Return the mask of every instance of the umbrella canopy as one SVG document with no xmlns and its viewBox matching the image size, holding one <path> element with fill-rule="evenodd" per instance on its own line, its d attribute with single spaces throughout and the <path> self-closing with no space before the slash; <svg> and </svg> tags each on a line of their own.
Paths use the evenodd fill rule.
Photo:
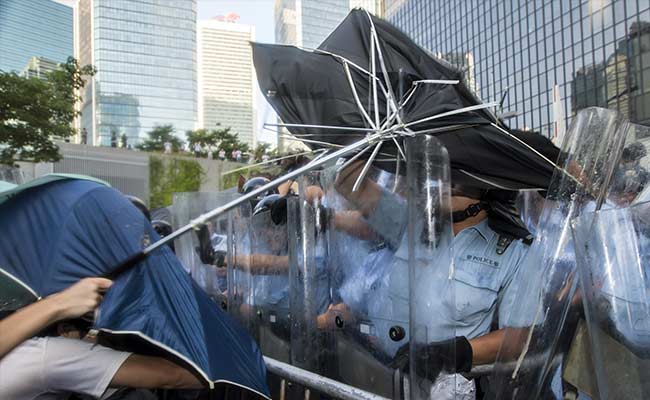
<svg viewBox="0 0 650 400">
<path fill-rule="evenodd" d="M 40 185 L 32 185 L 28 189 L 15 191 L 0 204 L 0 217 L 4 231 L 0 238 L 0 273 L 18 283 L 33 299 L 61 291 L 82 278 L 105 275 L 115 265 L 158 238 L 156 233 L 140 211 L 120 193 L 100 183 L 76 179 L 51 179 Z M 99 342 L 121 349 L 171 358 L 203 378 L 211 387 L 222 384 L 236 385 L 264 397 L 269 396 L 266 380 L 266 371 L 261 352 L 247 333 L 217 307 L 191 279 L 168 247 L 163 246 L 151 254 L 136 267 L 121 274 L 106 294 L 98 312 L 93 328 L 100 330 Z"/>
<path fill-rule="evenodd" d="M 385 169 L 396 169 L 405 156 L 402 141 L 407 137 L 419 134 L 434 134 L 449 151 L 453 183 L 467 184 L 488 189 L 518 190 L 523 189 L 546 189 L 556 166 L 554 146 L 526 133 L 514 134 L 488 110 L 496 104 L 482 104 L 462 82 L 462 75 L 443 61 L 435 58 L 412 42 L 407 36 L 387 22 L 373 16 L 361 9 L 355 9 L 316 50 L 309 51 L 289 46 L 253 44 L 253 54 L 260 87 L 288 129 L 296 138 L 316 147 L 341 147 L 362 139 L 369 133 L 380 132 L 385 134 L 382 140 L 361 150 L 363 155 Z"/>
</svg>

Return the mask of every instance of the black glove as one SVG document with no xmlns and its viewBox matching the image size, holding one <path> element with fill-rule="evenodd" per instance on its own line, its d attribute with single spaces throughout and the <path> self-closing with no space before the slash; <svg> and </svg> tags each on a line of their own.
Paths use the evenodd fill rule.
<svg viewBox="0 0 650 400">
<path fill-rule="evenodd" d="M 273 203 L 270 208 L 271 218 L 275 225 L 283 225 L 287 223 L 288 206 L 287 204 L 288 200 L 288 196 L 284 196 Z"/>
<path fill-rule="evenodd" d="M 194 231 L 198 240 L 199 246 L 195 247 L 200 259 L 203 264 L 213 265 L 215 261 L 215 256 L 211 241 L 209 229 L 206 225 L 201 225 L 199 229 Z"/>
<path fill-rule="evenodd" d="M 416 347 L 416 374 L 421 377 L 425 377 L 432 381 L 436 380 L 441 371 L 452 372 L 470 372 L 472 364 L 473 352 L 470 344 L 466 337 L 461 336 L 441 342 L 431 343 L 427 345 L 423 345 Z M 409 342 L 398 350 L 391 364 L 393 368 L 409 373 Z"/>
</svg>

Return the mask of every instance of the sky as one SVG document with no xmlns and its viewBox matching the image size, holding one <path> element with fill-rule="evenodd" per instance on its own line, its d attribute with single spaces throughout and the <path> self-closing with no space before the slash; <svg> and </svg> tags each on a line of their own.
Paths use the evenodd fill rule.
<svg viewBox="0 0 650 400">
<path fill-rule="evenodd" d="M 274 0 L 197 0 L 197 19 L 204 20 L 210 19 L 216 16 L 223 15 L 230 13 L 237 13 L 240 17 L 238 23 L 251 25 L 255 26 L 256 37 L 256 41 L 270 43 L 274 43 Z M 275 122 L 275 113 L 268 104 L 259 90 L 256 91 L 257 98 L 258 140 L 275 144 L 276 137 L 274 133 L 262 130 L 263 122 Z M 53 0 L 73 7 L 76 0 Z M 185 0 L 176 0 L 180 2 Z"/>
</svg>

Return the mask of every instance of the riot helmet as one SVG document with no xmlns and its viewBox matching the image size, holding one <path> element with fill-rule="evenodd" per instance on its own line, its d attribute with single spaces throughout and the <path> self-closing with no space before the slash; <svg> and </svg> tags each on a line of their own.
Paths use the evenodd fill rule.
<svg viewBox="0 0 650 400">
<path fill-rule="evenodd" d="M 243 185 L 241 190 L 241 194 L 247 194 L 269 183 L 270 181 L 267 177 L 255 177 L 250 179 Z M 276 189 L 269 189 L 258 196 L 258 200 L 268 195 L 276 193 Z"/>
<path fill-rule="evenodd" d="M 261 199 L 254 208 L 253 212 L 253 216 L 258 215 L 264 212 L 271 212 L 274 205 L 281 197 L 279 194 L 269 194 Z"/>
<path fill-rule="evenodd" d="M 150 212 L 144 201 L 139 198 L 135 196 L 129 195 L 125 195 L 126 198 L 135 206 L 141 211 L 148 221 L 150 221 L 151 217 Z"/>
</svg>

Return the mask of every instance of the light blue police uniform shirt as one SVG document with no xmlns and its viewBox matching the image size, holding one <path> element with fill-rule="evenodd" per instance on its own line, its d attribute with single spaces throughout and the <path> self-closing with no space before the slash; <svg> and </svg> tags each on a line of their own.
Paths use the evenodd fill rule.
<svg viewBox="0 0 650 400">
<path fill-rule="evenodd" d="M 428 315 L 415 315 L 426 328 L 428 341 L 444 340 L 452 336 L 464 336 L 470 339 L 488 334 L 498 304 L 498 318 L 500 327 L 504 327 L 510 312 L 517 301 L 517 281 L 525 278 L 525 271 L 520 267 L 526 256 L 529 246 L 518 240 L 512 242 L 502 255 L 497 253 L 498 234 L 489 227 L 486 219 L 471 227 L 464 229 L 451 239 L 451 245 L 439 248 L 440 253 L 420 262 L 424 263 L 441 262 L 440 268 L 429 268 L 441 276 L 430 277 L 424 276 L 416 277 L 415 282 L 418 286 L 410 289 L 408 279 L 408 238 L 404 233 L 406 229 L 406 202 L 391 193 L 384 192 L 373 215 L 368 218 L 368 223 L 396 249 L 388 271 L 369 300 L 369 314 L 382 347 L 387 354 L 392 355 L 398 348 L 409 340 L 408 336 L 398 343 L 386 338 L 389 325 L 401 322 L 408 334 L 409 306 L 409 293 L 430 297 L 418 301 L 429 302 Z M 453 256 L 453 285 L 449 285 L 445 275 Z M 416 227 L 415 232 L 420 232 L 422 227 Z"/>
</svg>

